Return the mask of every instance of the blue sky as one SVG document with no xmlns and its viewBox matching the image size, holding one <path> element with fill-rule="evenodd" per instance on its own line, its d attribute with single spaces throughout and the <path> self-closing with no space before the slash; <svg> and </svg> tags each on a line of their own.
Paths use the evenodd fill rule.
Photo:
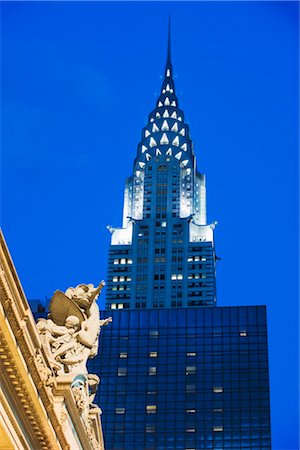
<svg viewBox="0 0 300 450">
<path fill-rule="evenodd" d="M 105 277 L 109 235 L 105 225 L 121 226 L 124 180 L 131 172 L 142 128 L 155 104 L 165 64 L 168 14 L 172 16 L 172 57 L 179 103 L 189 123 L 199 170 L 207 175 L 208 218 L 219 222 L 215 233 L 217 252 L 222 259 L 217 266 L 218 305 L 243 305 L 266 304 L 268 309 L 273 448 L 279 450 L 298 449 L 297 431 L 298 301 L 297 281 L 298 265 L 298 2 L 120 2 L 19 2 L 2 2 L 2 227 L 27 297 L 43 300 L 55 291 L 83 282 L 97 283 Z"/>
</svg>

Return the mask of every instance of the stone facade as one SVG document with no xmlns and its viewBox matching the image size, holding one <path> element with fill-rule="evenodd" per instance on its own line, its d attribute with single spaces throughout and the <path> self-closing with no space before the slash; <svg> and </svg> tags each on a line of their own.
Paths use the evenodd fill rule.
<svg viewBox="0 0 300 450">
<path fill-rule="evenodd" d="M 49 449 L 80 450 L 104 450 L 102 430 L 100 416 L 102 411 L 97 406 L 91 403 L 98 380 L 87 372 L 58 370 L 53 363 L 37 327 L 14 266 L 4 239 L 1 232 L 0 237 L 0 379 L 1 383 L 0 398 L 0 435 L 1 449 L 10 450 Z M 65 367 L 62 363 L 60 368 Z"/>
</svg>

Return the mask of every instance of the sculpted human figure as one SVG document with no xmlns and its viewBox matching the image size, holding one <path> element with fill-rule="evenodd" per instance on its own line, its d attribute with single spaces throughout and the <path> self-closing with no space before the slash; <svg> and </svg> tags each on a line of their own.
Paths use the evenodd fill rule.
<svg viewBox="0 0 300 450">
<path fill-rule="evenodd" d="M 88 358 L 95 356 L 98 350 L 98 339 L 100 331 L 100 327 L 111 322 L 111 318 L 100 320 L 98 307 L 96 301 L 104 285 L 103 280 L 96 289 L 93 284 L 81 284 L 74 288 L 68 288 L 65 293 L 60 291 L 56 291 L 50 302 L 50 315 L 49 319 L 39 319 L 37 325 L 38 331 L 43 337 L 44 347 L 53 366 L 60 373 L 87 374 L 86 363 Z"/>
</svg>

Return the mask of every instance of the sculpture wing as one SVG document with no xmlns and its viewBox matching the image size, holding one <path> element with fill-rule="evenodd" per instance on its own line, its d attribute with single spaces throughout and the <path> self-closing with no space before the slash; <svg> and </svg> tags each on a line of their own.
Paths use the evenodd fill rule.
<svg viewBox="0 0 300 450">
<path fill-rule="evenodd" d="M 72 315 L 78 317 L 81 324 L 86 318 L 82 311 L 76 303 L 62 292 L 58 290 L 54 294 L 52 298 L 49 306 L 50 312 L 50 317 L 56 325 L 64 325 L 67 317 Z"/>
</svg>

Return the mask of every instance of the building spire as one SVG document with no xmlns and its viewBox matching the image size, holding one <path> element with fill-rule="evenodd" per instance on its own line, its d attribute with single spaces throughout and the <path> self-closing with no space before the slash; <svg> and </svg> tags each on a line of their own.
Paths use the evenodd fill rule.
<svg viewBox="0 0 300 450">
<path fill-rule="evenodd" d="M 167 58 L 165 72 L 165 77 L 172 77 L 172 72 L 171 53 L 171 19 L 169 15 L 168 28 L 168 34 L 167 53 Z"/>
</svg>

